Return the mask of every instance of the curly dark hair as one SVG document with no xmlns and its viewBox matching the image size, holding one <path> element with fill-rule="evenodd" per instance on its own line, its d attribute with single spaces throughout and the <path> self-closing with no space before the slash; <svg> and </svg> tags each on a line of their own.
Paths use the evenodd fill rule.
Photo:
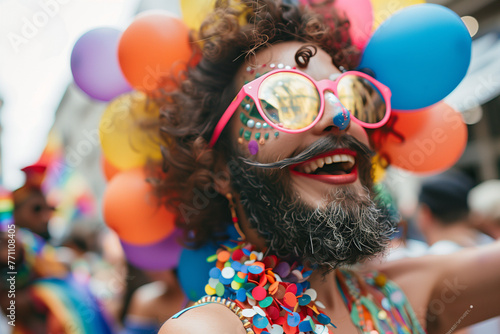
<svg viewBox="0 0 500 334">
<path fill-rule="evenodd" d="M 283 3 L 278 0 L 240 0 L 241 5 L 234 6 L 234 1 L 218 0 L 213 11 L 202 24 L 195 44 L 201 44 L 202 58 L 196 67 L 189 68 L 185 79 L 180 82 L 179 89 L 166 94 L 163 100 L 160 119 L 164 176 L 152 178 L 157 194 L 165 204 L 178 213 L 177 225 L 186 231 L 185 235 L 190 245 L 197 246 L 209 240 L 225 236 L 225 222 L 231 222 L 228 200 L 214 189 L 217 161 L 227 161 L 225 154 L 230 151 L 224 139 L 225 132 L 212 150 L 207 145 L 216 124 L 236 94 L 233 82 L 236 73 L 245 61 L 251 61 L 256 52 L 270 45 L 287 41 L 299 41 L 316 45 L 328 53 L 337 67 L 352 68 L 357 64 L 359 53 L 351 44 L 348 32 L 349 22 L 333 12 L 325 17 L 305 8 Z M 299 50 L 299 62 L 307 61 L 307 57 L 314 56 L 315 50 Z M 248 23 L 241 24 L 242 19 Z"/>
</svg>

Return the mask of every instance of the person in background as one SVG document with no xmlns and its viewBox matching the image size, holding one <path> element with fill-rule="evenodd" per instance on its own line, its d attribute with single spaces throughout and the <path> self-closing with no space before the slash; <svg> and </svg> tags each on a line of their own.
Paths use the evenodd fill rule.
<svg viewBox="0 0 500 334">
<path fill-rule="evenodd" d="M 492 238 L 497 240 L 500 239 L 500 180 L 488 180 L 476 186 L 469 192 L 468 203 L 471 209 L 473 216 L 473 222 L 475 227 Z"/>
<path fill-rule="evenodd" d="M 47 241 L 50 239 L 48 224 L 53 212 L 55 208 L 49 205 L 43 192 L 42 193 L 41 185 L 45 175 L 46 165 L 36 164 L 21 169 L 26 175 L 26 179 L 24 185 L 14 191 L 13 190 L 14 206 L 14 218 L 18 227 L 24 228 L 38 235 Z"/>
<path fill-rule="evenodd" d="M 474 183 L 468 176 L 458 171 L 451 170 L 442 174 L 427 179 L 423 182 L 419 196 L 419 207 L 417 213 L 417 223 L 430 246 L 425 254 L 448 254 L 459 251 L 467 247 L 474 247 L 485 243 L 488 238 L 475 228 L 471 219 L 471 209 L 469 205 L 473 191 Z M 496 317 L 454 332 L 458 334 L 500 334 L 500 318 Z M 478 200 L 477 188 L 472 201 L 473 202 Z M 485 193 L 478 195 L 484 198 Z"/>
<path fill-rule="evenodd" d="M 464 248 L 479 245 L 481 235 L 477 230 L 472 227 L 469 217 L 469 207 L 467 201 L 467 197 L 474 184 L 472 180 L 464 174 L 455 170 L 431 177 L 423 181 L 419 197 L 419 204 L 416 215 L 416 223 L 430 247 L 427 252 L 430 254 L 447 254 Z"/>
<path fill-rule="evenodd" d="M 31 216 L 20 214 L 16 209 L 26 210 L 26 204 L 34 205 L 33 195 L 38 197 L 41 193 L 35 189 L 36 195 L 31 191 L 23 201 L 14 204 L 20 193 L 11 194 L 12 206 L 7 206 L 2 203 L 0 218 L 10 217 L 7 232 L 0 230 L 0 305 L 2 312 L 12 323 L 12 334 L 109 334 L 113 333 L 112 325 L 109 320 L 99 301 L 90 291 L 87 285 L 75 279 L 68 270 L 67 266 L 60 262 L 55 248 L 49 244 L 39 235 L 25 228 L 16 226 L 16 218 Z M 30 223 L 45 221 L 36 215 L 36 219 L 32 222 L 23 221 L 25 227 L 31 227 L 42 232 L 40 225 Z M 9 308 L 15 306 L 14 316 L 10 318 L 11 314 Z M 14 280 L 15 289 L 12 289 L 12 280 Z"/>
</svg>

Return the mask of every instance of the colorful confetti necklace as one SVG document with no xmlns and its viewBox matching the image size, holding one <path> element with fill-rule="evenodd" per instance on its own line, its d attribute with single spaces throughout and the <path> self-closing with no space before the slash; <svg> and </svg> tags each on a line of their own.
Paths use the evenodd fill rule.
<svg viewBox="0 0 500 334">
<path fill-rule="evenodd" d="M 315 290 L 310 288 L 310 284 L 307 280 L 312 271 L 296 263 L 290 264 L 272 255 L 264 257 L 263 253 L 255 251 L 251 244 L 242 242 L 235 247 L 219 249 L 216 254 L 208 258 L 208 262 L 216 262 L 215 266 L 209 272 L 209 282 L 205 287 L 205 292 L 209 295 L 199 302 L 214 302 L 216 298 L 220 298 L 220 302 L 229 303 L 234 312 L 239 315 L 247 329 L 247 333 L 266 334 L 293 334 L 301 332 L 305 333 L 328 334 L 327 324 L 335 327 L 328 316 L 317 309 L 325 307 L 322 303 L 316 300 L 317 294 Z"/>
</svg>

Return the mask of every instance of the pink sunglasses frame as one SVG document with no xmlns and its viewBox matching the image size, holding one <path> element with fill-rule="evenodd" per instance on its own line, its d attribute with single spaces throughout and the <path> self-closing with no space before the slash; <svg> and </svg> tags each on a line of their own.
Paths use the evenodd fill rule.
<svg viewBox="0 0 500 334">
<path fill-rule="evenodd" d="M 254 102 L 259 113 L 268 124 L 277 130 L 289 133 L 298 133 L 306 131 L 313 127 L 322 117 L 324 112 L 325 102 L 324 92 L 328 90 L 332 92 L 338 97 L 337 89 L 338 83 L 345 75 L 354 75 L 366 79 L 378 89 L 386 103 L 386 112 L 382 120 L 373 124 L 364 122 L 357 119 L 351 114 L 351 119 L 363 127 L 372 129 L 382 127 L 388 120 L 391 113 L 391 103 L 390 105 L 391 92 L 389 88 L 372 77 L 362 72 L 356 71 L 347 71 L 341 74 L 333 81 L 326 79 L 317 81 L 305 73 L 301 71 L 293 69 L 277 69 L 267 73 L 244 85 L 221 117 L 215 128 L 209 143 L 209 147 L 213 147 L 240 104 L 246 96 L 250 97 Z M 304 128 L 291 130 L 280 127 L 268 118 L 263 110 L 258 97 L 259 89 L 263 81 L 268 77 L 275 74 L 284 72 L 295 73 L 307 78 L 316 88 L 320 97 L 320 109 L 318 115 L 313 122 Z"/>
</svg>

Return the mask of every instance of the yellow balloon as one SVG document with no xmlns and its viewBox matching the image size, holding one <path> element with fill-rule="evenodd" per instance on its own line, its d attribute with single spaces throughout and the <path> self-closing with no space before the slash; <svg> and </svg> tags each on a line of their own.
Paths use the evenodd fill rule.
<svg viewBox="0 0 500 334">
<path fill-rule="evenodd" d="M 207 14 L 214 10 L 215 0 L 181 0 L 180 3 L 182 14 L 183 20 L 190 29 L 197 31 L 200 27 Z"/>
<path fill-rule="evenodd" d="M 215 0 L 181 0 L 180 3 L 183 19 L 187 26 L 191 29 L 198 31 L 200 28 L 202 23 L 209 13 L 213 11 L 215 6 Z M 242 12 L 238 19 L 239 24 L 242 25 L 247 24 L 246 15 L 250 13 L 251 9 L 244 4 L 243 4 L 238 0 L 228 0 L 229 6 L 236 10 Z"/>
<path fill-rule="evenodd" d="M 371 0 L 374 14 L 374 18 L 373 31 L 375 31 L 377 27 L 391 16 L 396 12 L 404 8 L 412 5 L 421 4 L 425 3 L 425 0 Z"/>
<path fill-rule="evenodd" d="M 144 166 L 148 160 L 155 160 L 157 161 L 161 159 L 160 142 L 158 135 L 158 127 L 159 107 L 144 94 L 139 92 L 134 92 L 119 96 L 108 105 L 101 118 L 99 126 L 99 131 L 102 150 L 106 160 L 119 169 L 124 170 Z"/>
</svg>

